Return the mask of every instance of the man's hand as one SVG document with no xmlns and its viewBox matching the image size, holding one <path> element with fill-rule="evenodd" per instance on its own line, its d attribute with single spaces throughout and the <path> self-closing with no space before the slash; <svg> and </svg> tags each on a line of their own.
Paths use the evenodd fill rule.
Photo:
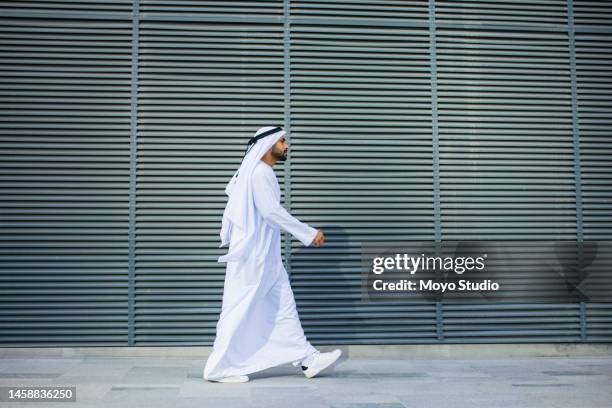
<svg viewBox="0 0 612 408">
<path fill-rule="evenodd" d="M 325 238 L 323 232 L 320 230 L 318 230 L 316 235 L 311 244 L 317 247 L 319 247 L 323 245 L 325 241 Z"/>
</svg>

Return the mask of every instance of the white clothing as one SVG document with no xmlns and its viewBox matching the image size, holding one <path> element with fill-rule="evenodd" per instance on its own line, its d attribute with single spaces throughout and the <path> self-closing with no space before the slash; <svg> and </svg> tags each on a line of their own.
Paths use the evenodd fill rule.
<svg viewBox="0 0 612 408">
<path fill-rule="evenodd" d="M 255 167 L 260 163 L 263 156 L 279 139 L 285 135 L 285 131 L 279 127 L 261 127 L 254 135 L 258 136 L 269 132 L 273 133 L 263 137 L 249 148 L 242 161 L 240 166 L 226 186 L 225 191 L 228 196 L 228 200 L 223 215 L 221 232 L 220 230 L 221 243 L 220 247 L 231 243 L 228 253 L 219 258 L 219 262 L 243 260 L 253 249 L 254 243 L 257 239 L 257 231 L 255 223 L 255 205 L 253 196 L 252 175 Z"/>
<path fill-rule="evenodd" d="M 298 315 L 288 275 L 282 263 L 281 252 L 281 228 L 289 232 L 306 246 L 310 245 L 318 231 L 293 217 L 280 204 L 280 189 L 273 169 L 261 160 L 253 169 L 251 180 L 252 194 L 255 207 L 251 221 L 255 227 L 256 237 L 252 247 L 244 259 L 228 260 L 225 278 L 221 313 L 217 326 L 217 331 L 212 352 L 207 361 L 204 373 L 204 379 L 213 379 L 236 375 L 244 375 L 289 362 L 298 363 L 316 350 L 305 337 Z M 240 233 L 237 228 L 232 228 L 229 250 Z"/>
</svg>

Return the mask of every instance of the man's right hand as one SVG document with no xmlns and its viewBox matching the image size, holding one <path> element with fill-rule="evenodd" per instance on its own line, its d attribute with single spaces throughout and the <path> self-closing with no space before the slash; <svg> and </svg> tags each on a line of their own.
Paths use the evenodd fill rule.
<svg viewBox="0 0 612 408">
<path fill-rule="evenodd" d="M 323 245 L 325 241 L 325 238 L 323 232 L 320 230 L 318 230 L 316 235 L 311 244 L 317 247 L 319 247 Z"/>
</svg>

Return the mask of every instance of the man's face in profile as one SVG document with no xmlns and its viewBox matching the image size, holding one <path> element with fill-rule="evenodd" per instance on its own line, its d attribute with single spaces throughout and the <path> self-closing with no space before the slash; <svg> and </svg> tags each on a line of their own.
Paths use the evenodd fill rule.
<svg viewBox="0 0 612 408">
<path fill-rule="evenodd" d="M 288 150 L 289 146 L 285 141 L 285 137 L 281 137 L 273 146 L 271 151 L 273 158 L 277 161 L 284 161 L 287 157 Z"/>
</svg>

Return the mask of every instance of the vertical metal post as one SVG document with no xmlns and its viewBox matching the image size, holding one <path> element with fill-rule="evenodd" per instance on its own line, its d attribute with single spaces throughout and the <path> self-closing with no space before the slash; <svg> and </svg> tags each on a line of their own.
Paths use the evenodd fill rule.
<svg viewBox="0 0 612 408">
<path fill-rule="evenodd" d="M 436 41 L 435 4 L 435 0 L 429 0 L 429 28 L 430 50 L 431 97 L 432 134 L 433 184 L 434 225 L 435 229 L 435 242 L 441 242 L 440 199 L 439 157 L 438 111 L 437 108 L 437 72 Z M 442 301 L 436 301 L 436 329 L 438 340 L 443 342 L 444 338 L 443 315 Z"/>
<path fill-rule="evenodd" d="M 133 346 L 135 342 L 134 338 L 135 302 L 135 207 L 137 159 L 137 124 L 138 102 L 137 98 L 138 84 L 138 59 L 139 37 L 139 0 L 133 0 L 132 25 L 131 95 L 130 148 L 130 168 L 129 191 L 129 224 L 128 243 L 129 247 L 128 264 L 128 346 Z"/>
<path fill-rule="evenodd" d="M 570 62 L 571 96 L 572 122 L 574 170 L 575 184 L 576 214 L 576 235 L 578 243 L 583 241 L 582 197 L 581 186 L 580 140 L 578 122 L 577 103 L 576 60 L 575 49 L 575 36 L 573 6 L 573 0 L 568 0 L 567 4 L 568 14 L 568 28 L 569 50 Z M 586 307 L 585 301 L 580 301 L 580 323 L 581 341 L 587 341 L 587 336 Z"/>
<path fill-rule="evenodd" d="M 286 142 L 291 144 L 291 78 L 290 55 L 290 0 L 284 0 L 284 16 L 283 20 L 284 28 L 283 46 L 284 52 L 284 128 L 286 132 Z M 290 146 L 287 158 L 284 164 L 284 195 L 286 208 L 291 212 L 291 155 L 292 146 Z M 291 278 L 291 235 L 285 231 L 284 236 L 285 260 L 287 273 Z"/>
</svg>

